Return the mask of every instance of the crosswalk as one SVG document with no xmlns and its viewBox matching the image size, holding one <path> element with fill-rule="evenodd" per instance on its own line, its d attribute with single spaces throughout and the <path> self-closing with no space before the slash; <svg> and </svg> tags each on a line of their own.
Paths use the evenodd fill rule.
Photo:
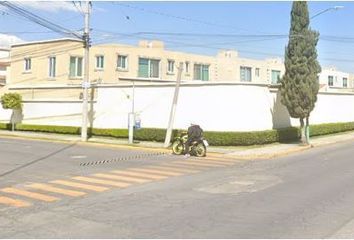
<svg viewBox="0 0 354 240">
<path fill-rule="evenodd" d="M 141 167 L 134 167 L 123 169 L 110 170 L 106 172 L 94 173 L 90 175 L 69 177 L 62 179 L 51 180 L 47 182 L 26 184 L 17 184 L 16 187 L 10 186 L 4 188 L 0 188 L 0 207 L 8 207 L 23 208 L 32 206 L 40 202 L 47 203 L 57 202 L 65 198 L 72 197 L 70 198 L 84 197 L 91 193 L 98 193 L 107 191 L 111 189 L 121 189 L 140 184 L 144 184 L 167 179 L 186 175 L 195 174 L 205 171 L 212 168 L 228 167 L 235 164 L 237 160 L 232 158 L 212 157 L 207 157 L 203 158 L 192 158 L 165 162 L 157 165 L 148 165 Z"/>
</svg>

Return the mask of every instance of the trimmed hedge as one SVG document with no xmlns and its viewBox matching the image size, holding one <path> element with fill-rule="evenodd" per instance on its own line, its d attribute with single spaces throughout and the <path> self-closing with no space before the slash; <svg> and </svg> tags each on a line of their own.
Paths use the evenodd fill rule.
<svg viewBox="0 0 354 240">
<path fill-rule="evenodd" d="M 247 132 L 219 132 L 205 131 L 204 136 L 212 146 L 236 146 L 259 145 L 280 142 L 286 142 L 295 141 L 300 138 L 300 132 L 299 128 L 293 127 L 271 130 Z M 16 124 L 16 130 L 25 131 L 43 132 L 54 133 L 80 135 L 80 127 L 43 125 L 36 125 Z M 346 123 L 333 123 L 314 125 L 310 125 L 310 136 L 316 136 L 336 133 L 354 130 L 354 122 L 348 122 Z M 145 128 L 135 130 L 134 135 L 135 140 L 149 141 L 164 142 L 166 131 L 166 129 Z M 88 128 L 88 134 L 92 136 L 103 136 L 119 138 L 128 138 L 128 129 L 106 129 Z M 12 125 L 0 122 L 0 129 L 10 130 Z M 176 136 L 184 130 L 174 130 L 172 134 L 172 139 Z"/>
</svg>

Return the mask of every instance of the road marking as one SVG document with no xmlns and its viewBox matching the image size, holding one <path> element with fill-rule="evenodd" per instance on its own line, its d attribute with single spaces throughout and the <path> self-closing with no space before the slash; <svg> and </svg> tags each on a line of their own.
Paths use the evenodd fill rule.
<svg viewBox="0 0 354 240">
<path fill-rule="evenodd" d="M 211 156 L 204 157 L 204 159 L 218 159 L 228 161 L 235 162 L 240 160 L 235 158 L 224 156 L 215 156 L 211 155 Z"/>
<path fill-rule="evenodd" d="M 49 182 L 51 183 L 58 184 L 62 185 L 67 186 L 84 189 L 93 191 L 98 192 L 102 192 L 108 190 L 109 188 L 101 186 L 98 186 L 86 184 L 74 182 L 61 180 L 56 180 L 54 181 Z"/>
<path fill-rule="evenodd" d="M 175 171 L 185 173 L 196 173 L 201 171 L 195 170 L 187 169 L 180 167 L 167 167 L 161 165 L 159 166 L 152 166 L 148 168 L 151 169 L 149 168 L 153 169 L 164 170 L 171 171 Z"/>
<path fill-rule="evenodd" d="M 166 176 L 156 175 L 146 174 L 138 172 L 123 170 L 125 171 L 119 170 L 115 170 L 111 172 L 115 173 L 125 175 L 136 177 L 141 177 L 149 179 L 158 180 L 165 179 L 168 177 Z"/>
<path fill-rule="evenodd" d="M 238 161 L 239 160 L 233 159 L 222 158 L 214 157 L 204 157 L 203 159 L 209 160 L 211 161 L 220 162 L 218 161 L 223 162 L 234 163 Z"/>
<path fill-rule="evenodd" d="M 4 197 L 0 196 L 0 203 L 3 204 L 16 207 L 28 207 L 32 205 L 31 203 L 24 201 L 14 199 L 6 197 Z"/>
<path fill-rule="evenodd" d="M 144 173 L 149 173 L 162 175 L 167 176 L 179 176 L 184 175 L 183 173 L 173 172 L 169 171 L 169 172 L 167 171 L 155 170 L 143 168 L 131 168 L 128 170 L 131 170 Z"/>
<path fill-rule="evenodd" d="M 143 183 L 150 182 L 151 180 L 139 178 L 135 178 L 131 177 L 121 176 L 109 174 L 93 174 L 94 176 L 103 178 L 112 179 L 134 182 L 139 183 Z"/>
<path fill-rule="evenodd" d="M 127 187 L 131 185 L 130 183 L 120 182 L 112 181 L 108 180 L 96 179 L 98 178 L 84 177 L 78 176 L 76 177 L 72 177 L 72 179 L 93 183 L 97 183 L 100 184 L 113 186 L 122 188 Z"/>
<path fill-rule="evenodd" d="M 51 202 L 59 200 L 59 199 L 55 197 L 42 194 L 28 191 L 14 188 L 5 188 L 0 190 L 3 192 L 19 195 L 24 196 L 26 197 L 35 199 L 47 202 Z"/>
<path fill-rule="evenodd" d="M 58 193 L 61 194 L 76 197 L 81 196 L 87 194 L 84 192 L 69 190 L 61 188 L 53 187 L 53 186 L 46 184 L 36 183 L 34 184 L 28 185 L 28 187 L 34 188 L 50 192 Z"/>
<path fill-rule="evenodd" d="M 188 169 L 192 169 L 194 170 L 201 171 L 209 169 L 210 167 L 203 166 L 199 166 L 185 165 L 179 163 L 173 162 L 169 162 L 171 163 L 164 163 L 160 166 L 175 167 L 180 167 Z"/>
<path fill-rule="evenodd" d="M 222 162 L 218 160 L 213 160 L 215 161 L 211 160 L 197 159 L 193 159 L 190 161 L 195 162 L 201 163 L 216 164 L 222 166 L 227 166 L 234 165 L 234 163 L 226 162 Z"/>
<path fill-rule="evenodd" d="M 220 167 L 220 165 L 214 164 L 202 163 L 190 161 L 174 161 L 177 163 L 189 165 L 205 166 L 212 167 Z"/>
</svg>

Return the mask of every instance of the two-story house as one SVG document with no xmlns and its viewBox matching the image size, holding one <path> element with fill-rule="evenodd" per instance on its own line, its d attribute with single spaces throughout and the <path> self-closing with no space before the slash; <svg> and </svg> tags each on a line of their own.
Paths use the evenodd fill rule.
<svg viewBox="0 0 354 240">
<path fill-rule="evenodd" d="M 183 62 L 182 81 L 187 82 L 199 81 L 212 82 L 238 82 L 272 84 L 277 84 L 280 78 L 284 73 L 284 65 L 280 59 L 273 59 L 257 60 L 238 57 L 238 52 L 233 50 L 220 51 L 216 56 L 209 56 L 166 50 L 162 41 L 140 41 L 137 46 L 118 44 L 105 44 L 95 45 L 90 48 L 89 70 L 90 82 L 96 84 L 119 84 L 133 81 L 147 83 L 176 81 L 179 64 Z M 82 40 L 64 38 L 44 41 L 40 41 L 16 44 L 11 46 L 11 85 L 16 86 L 28 97 L 37 97 L 50 98 L 54 96 L 78 98 L 78 91 L 83 79 L 84 71 L 84 50 Z M 61 94 L 50 93 L 49 89 L 53 87 L 57 88 L 63 86 L 73 86 L 71 90 L 66 90 Z"/>
<path fill-rule="evenodd" d="M 6 48 L 0 48 L 0 87 L 5 86 L 7 81 L 10 64 L 10 57 L 9 59 L 10 50 Z"/>
</svg>

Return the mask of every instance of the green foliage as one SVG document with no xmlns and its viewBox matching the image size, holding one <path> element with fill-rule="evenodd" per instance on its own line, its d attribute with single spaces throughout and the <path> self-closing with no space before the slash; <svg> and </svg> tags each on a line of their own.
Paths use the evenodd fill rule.
<svg viewBox="0 0 354 240">
<path fill-rule="evenodd" d="M 317 60 L 317 52 L 316 47 L 319 37 L 319 33 L 310 29 L 309 26 L 309 15 L 306 1 L 294 1 L 291 13 L 291 24 L 289 41 L 285 53 L 285 73 L 281 81 L 281 86 L 280 90 L 282 98 L 281 99 L 282 104 L 286 106 L 291 117 L 303 119 L 309 117 L 311 112 L 314 108 L 317 98 L 317 94 L 319 89 L 318 74 L 322 70 Z"/>
<path fill-rule="evenodd" d="M 80 134 L 80 127 L 63 126 L 47 125 L 33 125 L 21 124 L 17 124 L 16 126 L 16 130 L 25 131 L 44 132 L 52 133 L 69 134 Z"/>
<path fill-rule="evenodd" d="M 337 133 L 354 130 L 354 122 L 347 122 L 343 123 L 329 123 L 316 125 L 310 126 L 310 136 L 317 136 L 330 134 Z"/>
<path fill-rule="evenodd" d="M 259 145 L 280 142 L 289 142 L 298 140 L 300 135 L 299 129 L 295 127 L 290 127 L 288 128 L 264 131 L 242 132 L 219 132 L 205 131 L 204 134 L 205 139 L 207 139 L 211 146 L 238 146 Z M 26 131 L 42 132 L 80 135 L 80 127 L 41 125 L 33 125 L 19 124 L 15 126 L 17 130 Z M 310 127 L 310 136 L 316 136 L 330 134 L 354 130 L 354 122 L 348 122 L 346 123 L 333 123 L 314 125 Z M 164 142 L 166 131 L 165 129 L 143 128 L 135 131 L 134 140 Z M 128 129 L 94 129 L 90 129 L 93 136 L 103 136 L 121 138 L 128 138 Z M 11 129 L 11 124 L 0 123 L 0 129 L 9 130 Z M 174 130 L 172 134 L 172 139 L 183 131 L 184 130 Z"/>
<path fill-rule="evenodd" d="M 20 110 L 22 109 L 22 97 L 20 94 L 16 93 L 5 93 L 1 98 L 2 107 L 5 109 Z"/>
</svg>

